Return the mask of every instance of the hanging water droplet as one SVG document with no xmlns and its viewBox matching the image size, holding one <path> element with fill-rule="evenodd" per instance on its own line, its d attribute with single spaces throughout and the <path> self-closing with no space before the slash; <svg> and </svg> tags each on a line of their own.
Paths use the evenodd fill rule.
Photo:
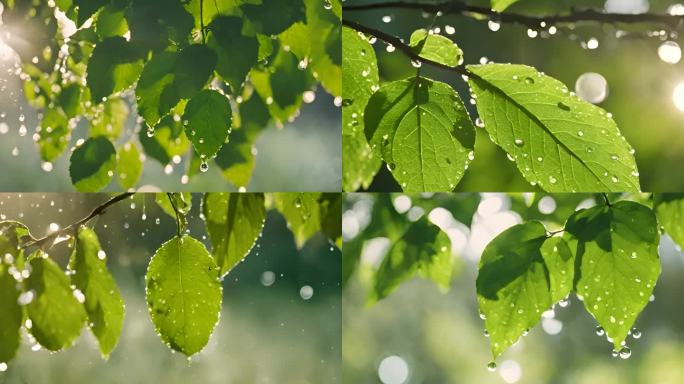
<svg viewBox="0 0 684 384">
<path fill-rule="evenodd" d="M 497 367 L 497 366 L 496 362 L 492 361 L 488 363 L 487 368 L 490 372 L 492 372 L 496 371 Z"/>
<path fill-rule="evenodd" d="M 207 172 L 209 168 L 209 166 L 207 162 L 206 161 L 202 161 L 200 165 L 200 171 L 203 173 Z"/>
<path fill-rule="evenodd" d="M 411 65 L 415 68 L 420 68 L 422 65 L 422 63 L 418 60 L 411 60 Z"/>
<path fill-rule="evenodd" d="M 595 330 L 596 335 L 601 337 L 605 335 L 605 331 L 601 326 L 597 326 Z"/>
<path fill-rule="evenodd" d="M 536 38 L 538 35 L 538 31 L 533 29 L 528 29 L 527 32 L 528 37 L 531 38 Z"/>
<path fill-rule="evenodd" d="M 499 31 L 501 26 L 500 22 L 494 21 L 495 20 L 492 20 L 488 21 L 488 27 L 491 31 L 495 32 Z"/>
<path fill-rule="evenodd" d="M 619 352 L 619 355 L 621 359 L 628 359 L 631 355 L 631 349 L 625 346 L 626 347 L 622 347 Z"/>
<path fill-rule="evenodd" d="M 642 335 L 641 331 L 640 330 L 636 328 L 632 328 L 631 333 L 632 337 L 635 339 L 639 339 Z"/>
<path fill-rule="evenodd" d="M 330 0 L 325 0 L 323 5 L 325 10 L 331 10 L 332 8 L 332 4 Z"/>
</svg>

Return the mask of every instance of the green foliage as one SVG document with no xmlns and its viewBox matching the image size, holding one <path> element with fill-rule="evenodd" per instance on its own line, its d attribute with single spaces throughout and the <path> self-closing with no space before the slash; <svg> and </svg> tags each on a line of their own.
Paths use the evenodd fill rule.
<svg viewBox="0 0 684 384">
<path fill-rule="evenodd" d="M 492 9 L 498 12 L 501 12 L 513 4 L 519 1 L 520 0 L 491 0 L 491 5 Z"/>
<path fill-rule="evenodd" d="M 371 97 L 365 110 L 365 133 L 371 147 L 387 164 L 394 177 L 406 192 L 453 190 L 463 176 L 473 156 L 475 137 L 475 131 L 467 112 L 457 93 L 447 84 L 430 80 L 422 77 L 392 82 L 382 87 Z"/>
<path fill-rule="evenodd" d="M 193 209 L 193 195 L 186 193 L 157 193 L 154 198 L 160 210 L 176 219 L 177 232 L 156 250 L 149 263 L 146 276 L 146 298 L 151 319 L 162 341 L 175 351 L 191 356 L 201 351 L 207 344 L 220 317 L 223 278 L 245 258 L 256 244 L 274 201 L 290 202 L 303 201 L 308 217 L 299 217 L 299 210 L 291 210 L 287 207 L 278 208 L 289 221 L 300 247 L 314 236 L 326 236 L 331 244 L 338 243 L 341 234 L 340 213 L 342 200 L 341 194 L 319 194 L 281 193 L 272 195 L 239 193 L 209 193 L 201 197 L 202 204 L 199 216 L 204 223 L 212 248 L 207 248 L 204 243 L 188 234 L 186 219 Z M 122 330 L 125 311 L 123 300 L 107 265 L 107 256 L 95 231 L 87 226 L 91 220 L 107 211 L 112 204 L 131 201 L 135 193 L 126 193 L 114 197 L 94 209 L 91 215 L 41 239 L 35 238 L 22 223 L 11 221 L 0 222 L 0 333 L 0 363 L 10 362 L 20 346 L 22 327 L 32 335 L 40 346 L 50 351 L 57 351 L 70 347 L 86 325 L 97 339 L 102 357 L 106 359 L 114 352 Z M 63 240 L 71 242 L 72 251 L 66 273 L 48 254 L 55 243 Z M 26 263 L 23 253 L 29 249 L 35 249 Z"/>
<path fill-rule="evenodd" d="M 108 185 L 112 178 L 116 167 L 116 151 L 112 143 L 106 138 L 102 136 L 97 136 L 89 139 L 75 150 L 71 156 L 69 169 L 72 182 L 77 190 L 84 192 L 94 192 L 104 188 Z"/>
<path fill-rule="evenodd" d="M 101 247 L 97 236 L 92 229 L 84 227 L 79 229 L 75 242 L 75 247 L 69 263 L 69 268 L 72 272 L 71 277 L 71 284 L 84 295 L 84 306 L 88 316 L 90 328 L 97 339 L 103 356 L 107 358 L 118 342 L 123 324 L 125 310 L 122 298 L 114 280 L 107 268 L 105 259 L 106 255 Z"/>
<path fill-rule="evenodd" d="M 237 264 L 246 257 L 260 236 L 266 217 L 263 194 L 223 193 L 207 193 L 204 198 L 202 206 L 213 251 L 213 256 L 220 270 L 220 276 L 227 274 Z"/>
<path fill-rule="evenodd" d="M 119 184 L 125 189 L 132 189 L 141 177 L 143 165 L 141 158 L 140 152 L 135 143 L 132 141 L 119 148 L 117 155 L 117 171 Z"/>
<path fill-rule="evenodd" d="M 206 345 L 213 330 L 218 321 L 221 306 L 222 288 L 219 279 L 219 267 L 201 242 L 187 235 L 180 237 L 174 237 L 159 248 L 150 262 L 146 277 L 147 301 L 151 316 L 157 332 L 169 347 L 188 356 L 198 353 Z"/>
<path fill-rule="evenodd" d="M 598 195 L 538 194 L 544 198 L 551 198 L 557 205 L 555 214 L 537 204 L 543 200 L 528 195 L 530 204 L 519 202 L 520 195 L 509 194 L 510 209 L 522 218 L 522 223 L 510 227 L 499 234 L 486 245 L 480 257 L 476 283 L 477 301 L 490 342 L 492 355 L 495 359 L 541 321 L 543 313 L 559 303 L 563 306 L 573 292 L 604 332 L 615 351 L 628 356 L 627 336 L 649 301 L 661 272 L 658 246 L 660 241 L 659 226 L 670 234 L 679 232 L 680 227 L 670 224 L 682 214 L 682 194 L 637 195 L 631 194 Z M 345 239 L 343 259 L 343 282 L 347 280 L 355 269 L 370 268 L 360 275 L 369 286 L 371 302 L 384 298 L 402 283 L 418 274 L 431 279 L 444 289 L 449 288 L 454 266 L 446 249 L 451 243 L 442 230 L 429 222 L 445 215 L 435 209 L 446 209 L 461 223 L 470 227 L 478 215 L 479 194 L 398 195 L 405 209 L 409 200 L 410 213 L 420 208 L 419 216 L 398 213 L 389 194 L 379 194 L 372 197 L 373 207 L 367 225 L 352 238 Z M 360 263 L 360 255 L 367 241 L 379 237 L 388 238 L 390 246 L 377 267 Z M 355 211 L 363 198 L 349 194 L 347 209 Z M 656 202 L 653 208 L 648 205 L 651 198 Z M 531 214 L 532 207 L 538 210 L 537 215 Z M 580 203 L 591 208 L 577 208 Z"/>
<path fill-rule="evenodd" d="M 660 224 L 664 230 L 680 247 L 684 246 L 684 196 L 677 194 L 656 194 L 655 210 Z"/>
<path fill-rule="evenodd" d="M 163 0 L 66 0 L 55 2 L 56 6 L 80 28 L 66 40 L 58 27 L 54 7 L 43 1 L 11 1 L 5 5 L 2 25 L 13 31 L 5 41 L 20 55 L 24 93 L 28 102 L 44 116 L 37 142 L 41 157 L 46 162 L 56 161 L 73 145 L 97 136 L 106 136 L 118 152 L 139 131 L 133 142 L 146 158 L 166 165 L 186 159 L 195 169 L 187 171 L 189 177 L 217 163 L 226 180 L 241 188 L 249 185 L 256 158 L 250 151 L 262 131 L 271 123 L 283 125 L 297 118 L 306 92 L 316 91 L 319 85 L 334 97 L 341 97 L 341 4 L 336 0 L 330 9 L 317 0 L 289 1 L 286 7 L 278 0 L 233 1 Z M 72 132 L 80 119 L 89 121 L 88 137 L 78 137 L 72 141 Z M 108 185 L 103 181 L 75 188 L 84 191 L 100 190 Z M 128 111 L 138 111 L 144 122 L 142 129 L 135 127 Z M 130 178 L 120 186 L 127 189 L 136 187 L 138 180 Z M 72 161 L 71 175 L 82 174 L 81 165 Z M 258 103 L 264 106 L 257 116 L 248 110 Z M 192 162 L 195 152 L 206 160 Z M 119 172 L 138 171 L 134 169 L 118 167 Z M 232 127 L 236 137 L 228 140 Z M 243 125 L 251 127 L 239 132 Z"/>
<path fill-rule="evenodd" d="M 342 98 L 343 168 L 343 190 L 348 191 L 354 191 L 360 188 L 368 188 L 381 164 L 380 158 L 374 155 L 365 138 L 364 117 L 364 111 L 370 97 L 379 85 L 378 72 L 374 50 L 365 37 L 361 36 L 353 30 L 344 26 L 342 30 L 343 66 Z"/>
<path fill-rule="evenodd" d="M 70 346 L 79 335 L 87 316 L 83 306 L 76 297 L 72 289 L 70 280 L 57 264 L 43 252 L 39 250 L 29 257 L 31 270 L 30 276 L 26 279 L 24 289 L 32 300 L 26 305 L 26 312 L 32 324 L 29 330 L 39 344 L 50 351 L 57 351 Z"/>
<path fill-rule="evenodd" d="M 373 149 L 373 155 L 382 159 L 402 189 L 407 192 L 424 191 L 433 192 L 450 191 L 456 188 L 472 160 L 476 157 L 473 125 L 458 94 L 447 85 L 421 76 L 421 66 L 425 63 L 439 68 L 452 76 L 462 76 L 469 86 L 472 105 L 476 105 L 479 116 L 476 120 L 477 125 L 485 128 L 491 141 L 498 145 L 530 184 L 550 192 L 640 191 L 639 175 L 633 149 L 622 135 L 610 113 L 573 95 L 563 83 L 528 66 L 509 64 L 462 65 L 463 53 L 450 38 L 421 29 L 413 31 L 408 43 L 394 48 L 404 53 L 416 69 L 416 76 L 377 86 L 378 65 L 372 47 L 364 36 L 348 27 L 343 31 L 344 47 L 343 73 L 345 88 L 343 95 L 343 113 L 344 191 L 352 191 L 369 186 L 377 171 L 377 160 L 368 155 L 368 145 Z M 494 10 L 501 11 L 515 1 L 492 1 Z M 377 34 L 389 44 L 400 44 L 396 40 Z M 365 141 L 358 133 L 359 129 L 365 131 Z"/>
</svg>

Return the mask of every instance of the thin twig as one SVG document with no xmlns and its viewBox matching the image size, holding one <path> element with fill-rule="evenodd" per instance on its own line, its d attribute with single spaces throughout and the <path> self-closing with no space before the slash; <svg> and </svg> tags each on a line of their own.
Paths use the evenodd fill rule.
<svg viewBox="0 0 684 384">
<path fill-rule="evenodd" d="M 343 7 L 343 11 L 359 11 L 387 9 L 391 8 L 420 10 L 429 13 L 456 14 L 480 20 L 485 16 L 485 21 L 492 20 L 503 23 L 510 23 L 524 25 L 530 28 L 540 28 L 542 24 L 551 25 L 562 23 L 593 22 L 612 24 L 642 24 L 647 23 L 665 25 L 675 29 L 684 21 L 684 16 L 677 15 L 646 13 L 636 14 L 606 13 L 590 9 L 571 9 L 570 13 L 544 16 L 532 16 L 509 12 L 499 13 L 487 7 L 469 5 L 461 0 L 451 0 L 438 3 L 420 3 L 401 1 L 395 1 L 358 5 L 348 5 Z"/>
<path fill-rule="evenodd" d="M 383 32 L 347 19 L 343 19 L 342 23 L 346 26 L 360 32 L 370 35 L 391 45 L 413 60 L 428 64 L 432 66 L 463 75 L 473 75 L 462 65 L 452 67 L 420 56 L 408 45 L 398 38 Z"/>
<path fill-rule="evenodd" d="M 24 248 L 35 247 L 41 247 L 47 243 L 54 241 L 58 237 L 70 234 L 94 218 L 105 213 L 106 209 L 112 205 L 117 203 L 135 194 L 131 192 L 127 192 L 118 195 L 110 199 L 94 209 L 89 215 L 69 225 L 58 231 L 52 233 L 42 238 L 30 241 L 22 246 Z"/>
</svg>

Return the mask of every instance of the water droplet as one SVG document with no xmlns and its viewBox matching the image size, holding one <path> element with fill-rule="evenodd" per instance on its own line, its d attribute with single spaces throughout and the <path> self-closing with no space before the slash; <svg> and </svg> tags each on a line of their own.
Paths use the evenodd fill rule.
<svg viewBox="0 0 684 384">
<path fill-rule="evenodd" d="M 206 161 L 202 161 L 200 165 L 200 171 L 203 173 L 207 172 L 209 168 L 209 166 L 207 162 Z"/>
<path fill-rule="evenodd" d="M 625 346 L 626 347 L 622 347 L 619 352 L 619 355 L 621 359 L 626 359 L 630 358 L 631 354 L 631 349 Z"/>
<path fill-rule="evenodd" d="M 300 197 L 297 197 L 294 201 L 294 206 L 297 208 L 301 208 L 302 206 L 302 201 Z"/>
<path fill-rule="evenodd" d="M 420 61 L 416 60 L 411 60 L 411 65 L 415 68 L 419 68 L 423 65 L 422 64 Z"/>
<path fill-rule="evenodd" d="M 605 335 L 605 331 L 601 326 L 597 326 L 595 330 L 596 335 L 601 337 Z"/>
<path fill-rule="evenodd" d="M 549 176 L 549 182 L 552 184 L 556 184 L 558 180 L 553 176 Z"/>
<path fill-rule="evenodd" d="M 330 0 L 325 0 L 323 5 L 325 10 L 331 10 L 332 8 L 332 4 Z"/>
<path fill-rule="evenodd" d="M 661 60 L 666 63 L 671 64 L 677 64 L 681 60 L 682 54 L 679 44 L 673 41 L 665 41 L 659 46 L 658 51 L 658 55 Z"/>
<path fill-rule="evenodd" d="M 575 84 L 575 93 L 581 98 L 591 103 L 596 104 L 603 102 L 608 95 L 608 86 L 606 78 L 598 73 L 588 72 L 579 76 Z"/>
<path fill-rule="evenodd" d="M 530 77 L 526 77 L 525 79 L 525 83 L 530 85 L 533 84 L 534 84 L 534 79 Z"/>
<path fill-rule="evenodd" d="M 524 141 L 521 139 L 515 139 L 514 142 L 516 146 L 521 147 L 524 145 Z"/>
<path fill-rule="evenodd" d="M 538 35 L 538 31 L 533 29 L 528 29 L 527 32 L 528 37 L 531 38 L 536 38 Z"/>
<path fill-rule="evenodd" d="M 497 367 L 497 366 L 496 362 L 492 361 L 488 363 L 487 368 L 490 372 L 492 372 L 496 371 Z"/>
<path fill-rule="evenodd" d="M 491 31 L 496 32 L 500 30 L 501 24 L 502 23 L 493 20 L 489 20 L 491 21 L 488 21 L 488 27 Z"/>
<path fill-rule="evenodd" d="M 565 111 L 569 111 L 572 109 L 569 106 L 562 102 L 558 102 L 557 107 Z"/>
</svg>

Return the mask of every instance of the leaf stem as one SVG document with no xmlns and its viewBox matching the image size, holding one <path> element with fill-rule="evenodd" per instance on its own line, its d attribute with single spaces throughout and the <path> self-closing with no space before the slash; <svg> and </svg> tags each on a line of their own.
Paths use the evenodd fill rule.
<svg viewBox="0 0 684 384">
<path fill-rule="evenodd" d="M 532 16 L 509 12 L 499 13 L 488 7 L 471 5 L 459 0 L 445 0 L 438 3 L 420 3 L 401 1 L 391 1 L 379 3 L 343 6 L 343 11 L 362 11 L 395 8 L 420 10 L 429 13 L 454 14 L 480 21 L 486 21 L 493 20 L 497 22 L 523 25 L 533 29 L 542 28 L 543 24 L 549 26 L 560 23 L 594 22 L 602 24 L 655 24 L 664 25 L 673 29 L 678 28 L 684 21 L 684 16 L 663 14 L 647 13 L 635 14 L 605 13 L 590 9 L 571 9 L 569 13 L 543 16 Z"/>
<path fill-rule="evenodd" d="M 201 0 L 199 1 L 200 11 L 200 23 L 202 40 L 202 44 L 206 44 L 205 28 L 204 24 L 203 11 L 203 0 Z"/>
<path fill-rule="evenodd" d="M 611 207 L 612 205 L 609 199 L 607 194 L 606 193 L 602 193 L 603 199 L 604 197 L 605 202 L 608 207 Z"/>
<path fill-rule="evenodd" d="M 182 227 L 180 215 L 179 211 L 175 203 L 172 193 L 167 193 L 167 197 L 174 210 L 176 218 L 177 230 L 177 234 L 179 238 L 181 237 L 182 229 L 181 230 Z"/>
<path fill-rule="evenodd" d="M 58 237 L 69 234 L 96 217 L 104 214 L 109 207 L 130 197 L 136 193 L 131 192 L 125 192 L 127 193 L 122 193 L 111 198 L 94 209 L 93 209 L 89 215 L 69 225 L 58 231 L 52 233 L 42 238 L 29 241 L 21 246 L 22 248 L 37 247 L 41 247 L 53 241 Z"/>
</svg>

